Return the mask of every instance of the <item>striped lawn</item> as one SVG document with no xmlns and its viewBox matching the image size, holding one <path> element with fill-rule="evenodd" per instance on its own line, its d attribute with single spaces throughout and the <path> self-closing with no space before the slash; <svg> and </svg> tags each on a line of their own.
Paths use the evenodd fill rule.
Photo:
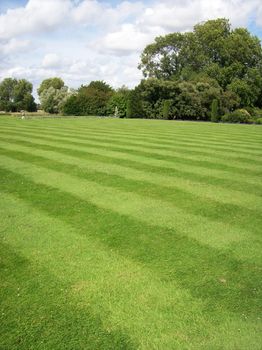
<svg viewBox="0 0 262 350">
<path fill-rule="evenodd" d="M 261 293 L 262 169 L 262 127 L 253 125 L 222 125 L 218 124 L 147 120 L 123 120 L 95 118 L 24 120 L 0 117 L 0 136 L 1 286 L 1 326 L 0 349 L 84 349 L 261 349 L 262 339 L 261 315 L 262 303 Z"/>
</svg>

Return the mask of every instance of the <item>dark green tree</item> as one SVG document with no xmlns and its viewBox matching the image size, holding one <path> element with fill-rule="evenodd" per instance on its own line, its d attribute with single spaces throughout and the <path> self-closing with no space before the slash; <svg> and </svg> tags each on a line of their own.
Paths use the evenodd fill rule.
<svg viewBox="0 0 262 350">
<path fill-rule="evenodd" d="M 217 122 L 219 121 L 218 108 L 218 101 L 219 100 L 215 99 L 212 101 L 211 110 L 211 121 L 213 122 Z"/>
<path fill-rule="evenodd" d="M 52 77 L 54 78 L 49 78 L 42 81 L 42 82 L 37 90 L 39 96 L 41 95 L 43 91 L 49 89 L 51 87 L 55 88 L 53 89 L 58 89 L 58 90 L 64 87 L 65 86 L 64 82 L 61 78 L 57 77 Z"/>
<path fill-rule="evenodd" d="M 141 100 L 141 98 L 139 93 L 136 88 L 135 90 L 130 91 L 128 98 L 127 104 L 126 117 L 129 118 L 143 118 L 143 110 Z"/>
<path fill-rule="evenodd" d="M 36 111 L 36 105 L 33 98 L 32 93 L 33 86 L 30 82 L 24 79 L 18 80 L 14 78 L 5 78 L 0 84 L 0 110 L 8 111 L 14 111 L 12 112 L 23 110 L 32 111 Z"/>
</svg>

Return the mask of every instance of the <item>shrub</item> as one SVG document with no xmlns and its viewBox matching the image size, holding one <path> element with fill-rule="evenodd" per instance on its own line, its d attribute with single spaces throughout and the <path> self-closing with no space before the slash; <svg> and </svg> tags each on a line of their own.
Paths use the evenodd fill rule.
<svg viewBox="0 0 262 350">
<path fill-rule="evenodd" d="M 215 99 L 212 101 L 211 110 L 211 121 L 213 122 L 217 122 L 219 121 L 218 110 L 218 101 L 219 100 Z"/>
<path fill-rule="evenodd" d="M 122 118 L 126 117 L 127 105 L 127 94 L 124 94 L 120 92 L 117 92 L 112 95 L 107 104 L 107 114 L 112 116 L 113 115 L 115 114 L 116 106 L 117 108 L 119 117 Z"/>
<path fill-rule="evenodd" d="M 141 99 L 137 91 L 135 90 L 134 90 L 129 93 L 129 97 L 127 102 L 126 117 L 129 118 L 143 118 L 143 114 L 144 115 L 142 106 Z"/>
<path fill-rule="evenodd" d="M 262 126 L 262 117 L 261 117 L 255 120 L 256 125 L 257 124 L 261 124 Z"/>
<path fill-rule="evenodd" d="M 72 95 L 66 100 L 63 106 L 63 114 L 66 115 L 80 115 L 81 113 L 79 105 L 79 103 L 78 99 L 76 95 Z"/>
<path fill-rule="evenodd" d="M 238 109 L 231 113 L 228 113 L 221 117 L 222 122 L 235 123 L 252 123 L 253 121 L 251 116 L 248 111 L 247 111 L 244 109 Z"/>
<path fill-rule="evenodd" d="M 163 105 L 163 119 L 173 119 L 171 115 L 170 114 L 170 109 L 172 101 L 170 100 L 164 100 Z"/>
</svg>

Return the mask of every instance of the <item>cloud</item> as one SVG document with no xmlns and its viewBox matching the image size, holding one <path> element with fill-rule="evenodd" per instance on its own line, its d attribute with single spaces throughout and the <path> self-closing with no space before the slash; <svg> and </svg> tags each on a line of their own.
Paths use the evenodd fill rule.
<svg viewBox="0 0 262 350">
<path fill-rule="evenodd" d="M 29 40 L 19 40 L 15 38 L 12 38 L 12 39 L 5 41 L 0 42 L 0 55 L 7 55 L 16 53 L 21 52 L 26 52 L 31 46 L 31 41 Z"/>
<path fill-rule="evenodd" d="M 72 4 L 70 0 L 29 0 L 25 7 L 10 9 L 4 14 L 0 15 L 0 39 L 6 39 L 21 35 L 21 34 L 32 33 L 49 30 L 66 21 L 69 15 Z"/>
<path fill-rule="evenodd" d="M 42 66 L 45 68 L 56 68 L 62 65 L 60 64 L 62 63 L 60 58 L 57 54 L 53 53 L 50 53 L 45 55 L 42 62 Z"/>
<path fill-rule="evenodd" d="M 170 32 L 191 30 L 195 24 L 205 20 L 220 17 L 229 18 L 233 26 L 247 26 L 251 19 L 262 28 L 262 7 L 261 0 L 151 0 L 119 1 L 114 5 L 108 0 L 28 0 L 26 5 L 10 9 L 0 15 L 0 78 L 11 76 L 24 77 L 30 80 L 35 84 L 39 84 L 43 79 L 52 76 L 61 76 L 69 86 L 76 87 L 91 80 L 102 79 L 107 81 L 114 86 L 125 84 L 133 87 L 141 78 L 141 73 L 137 68 L 140 54 L 145 46 L 154 40 L 156 36 L 163 35 Z"/>
<path fill-rule="evenodd" d="M 127 55 L 131 53 L 137 52 L 141 52 L 145 46 L 153 40 L 156 35 L 165 34 L 161 27 L 155 27 L 148 29 L 144 30 L 138 26 L 131 24 L 123 24 L 118 31 L 112 32 L 105 35 L 100 41 L 96 42 L 97 49 L 101 51 L 106 51 L 112 54 Z"/>
</svg>

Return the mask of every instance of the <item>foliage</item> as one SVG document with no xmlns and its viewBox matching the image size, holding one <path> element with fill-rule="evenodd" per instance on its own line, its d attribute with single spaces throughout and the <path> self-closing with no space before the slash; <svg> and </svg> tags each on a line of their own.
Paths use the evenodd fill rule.
<svg viewBox="0 0 262 350">
<path fill-rule="evenodd" d="M 191 70 L 194 72 L 201 72 L 205 71 L 211 76 L 219 81 L 220 84 L 225 86 L 231 82 L 233 78 L 243 78 L 249 68 L 257 68 L 261 64 L 262 56 L 261 44 L 258 38 L 250 34 L 246 29 L 238 28 L 231 30 L 230 22 L 226 19 L 217 19 L 215 20 L 210 20 L 195 26 L 193 32 L 179 33 L 174 33 L 163 36 L 157 37 L 153 43 L 148 45 L 144 50 L 141 56 L 141 62 L 139 66 L 145 77 L 154 77 L 162 79 L 169 79 L 183 77 L 182 70 Z"/>
<path fill-rule="evenodd" d="M 44 111 L 52 114 L 56 113 L 63 112 L 63 106 L 70 95 L 68 91 L 68 88 L 64 86 L 60 89 L 56 89 L 52 86 L 47 89 L 43 90 L 40 96 L 41 106 Z"/>
<path fill-rule="evenodd" d="M 107 114 L 112 116 L 115 112 L 115 108 L 117 107 L 118 111 L 118 115 L 121 119 L 122 118 L 126 117 L 127 105 L 128 98 L 128 94 L 126 93 L 121 92 L 117 91 L 111 96 L 107 103 Z"/>
<path fill-rule="evenodd" d="M 172 102 L 172 100 L 164 100 L 163 105 L 163 119 L 172 119 L 172 116 L 170 114 L 170 109 Z"/>
<path fill-rule="evenodd" d="M 218 108 L 218 101 L 219 100 L 215 99 L 212 101 L 211 110 L 211 120 L 212 122 L 216 122 L 219 121 Z"/>
<path fill-rule="evenodd" d="M 91 81 L 89 85 L 88 84 L 88 88 L 92 88 L 99 91 L 106 93 L 110 93 L 113 92 L 113 88 L 110 85 L 103 81 L 99 81 L 100 80 L 96 81 Z M 82 87 L 78 90 L 81 91 L 81 88 L 84 88 L 84 86 L 80 86 Z"/>
<path fill-rule="evenodd" d="M 72 115 L 76 116 L 81 115 L 81 112 L 79 103 L 78 98 L 76 94 L 73 94 L 67 98 L 63 104 L 62 109 L 62 113 L 65 115 Z"/>
<path fill-rule="evenodd" d="M 140 118 L 144 115 L 143 110 L 140 94 L 139 96 L 138 88 L 134 90 L 130 91 L 128 98 L 127 104 L 126 117 L 129 118 Z"/>
<path fill-rule="evenodd" d="M 262 126 L 262 117 L 258 118 L 255 120 L 256 125 L 257 124 L 261 124 Z"/>
<path fill-rule="evenodd" d="M 229 113 L 228 113 L 221 117 L 221 121 L 223 122 L 234 123 L 252 123 L 253 121 L 251 115 L 244 109 L 239 109 Z"/>
<path fill-rule="evenodd" d="M 36 105 L 33 98 L 32 93 L 33 86 L 30 82 L 24 79 L 19 80 L 12 78 L 5 78 L 0 84 L 0 110 L 8 111 L 14 112 L 24 110 L 31 112 L 36 111 Z"/>
<path fill-rule="evenodd" d="M 55 78 L 50 78 L 43 80 L 38 89 L 37 90 L 39 97 L 43 92 L 43 91 L 48 89 L 51 87 L 58 90 L 62 89 L 65 85 L 63 80 L 62 79 L 58 77 L 53 77 Z"/>
</svg>

